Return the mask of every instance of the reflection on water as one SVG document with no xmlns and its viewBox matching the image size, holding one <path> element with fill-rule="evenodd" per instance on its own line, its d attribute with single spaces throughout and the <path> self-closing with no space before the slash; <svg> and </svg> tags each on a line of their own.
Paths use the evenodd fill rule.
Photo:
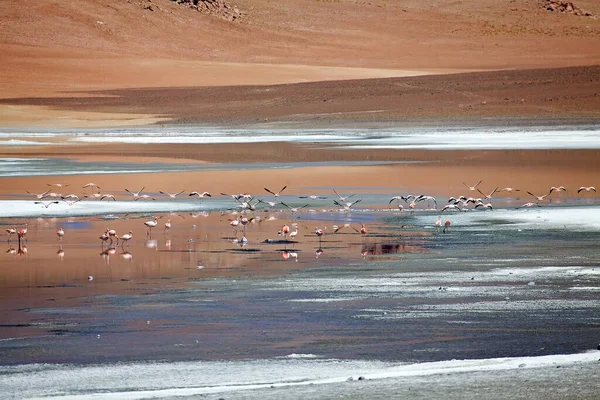
<svg viewBox="0 0 600 400">
<path fill-rule="evenodd" d="M 268 357 L 291 353 L 322 354 L 342 358 L 360 354 L 372 359 L 413 360 L 505 356 L 518 349 L 519 355 L 565 351 L 561 337 L 567 328 L 572 351 L 600 334 L 600 327 L 594 322 L 590 291 L 600 288 L 600 275 L 591 269 L 600 262 L 600 245 L 592 223 L 587 231 L 539 225 L 539 219 L 522 210 L 517 221 L 510 220 L 508 212 L 452 214 L 453 228 L 445 233 L 435 230 L 436 214 L 396 214 L 358 211 L 345 215 L 341 224 L 338 211 L 328 213 L 280 213 L 278 220 L 248 223 L 244 232 L 233 235 L 227 214 L 212 213 L 199 221 L 173 220 L 167 236 L 144 237 L 146 217 L 135 215 L 109 221 L 114 233 L 135 232 L 126 244 L 100 240 L 108 221 L 84 218 L 72 220 L 89 224 L 71 236 L 67 227 L 63 242 L 56 244 L 56 226 L 67 226 L 61 219 L 36 221 L 29 224 L 29 246 L 8 244 L 7 256 L 0 259 L 0 305 L 4 321 L 28 328 L 12 328 L 6 336 L 22 338 L 18 347 L 14 341 L 0 342 L 3 362 L 46 362 L 58 359 L 76 362 L 102 362 L 107 360 L 152 359 L 208 359 Z M 298 234 L 293 241 L 277 236 L 283 224 L 290 224 L 296 217 Z M 551 218 L 577 220 L 572 212 L 560 209 L 539 211 Z M 367 235 L 348 228 L 335 232 L 334 225 L 355 224 L 365 223 Z M 59 334 L 34 323 L 55 324 L 72 323 Z M 528 333 L 542 325 L 545 333 L 533 343 Z M 561 299 L 578 300 L 565 309 L 555 306 Z M 518 307 L 519 313 L 502 314 L 507 307 Z M 586 208 L 584 214 L 589 221 L 596 210 Z M 324 233 L 317 236 L 314 226 L 321 226 Z M 22 352 L 23 343 L 35 350 Z M 365 339 L 378 345 L 365 347 Z"/>
</svg>

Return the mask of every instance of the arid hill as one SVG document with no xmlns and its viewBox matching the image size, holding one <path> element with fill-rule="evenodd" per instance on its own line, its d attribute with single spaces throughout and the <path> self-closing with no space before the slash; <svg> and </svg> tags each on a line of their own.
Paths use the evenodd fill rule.
<svg viewBox="0 0 600 400">
<path fill-rule="evenodd" d="M 599 65 L 600 58 L 600 3 L 594 0 L 578 0 L 568 3 L 569 11 L 561 11 L 563 0 L 480 0 L 476 1 L 426 0 L 209 0 L 39 0 L 32 2 L 5 0 L 0 3 L 1 97 L 70 96 L 73 92 L 152 87 L 182 87 L 273 84 L 345 79 L 392 77 L 441 73 Z"/>
</svg>

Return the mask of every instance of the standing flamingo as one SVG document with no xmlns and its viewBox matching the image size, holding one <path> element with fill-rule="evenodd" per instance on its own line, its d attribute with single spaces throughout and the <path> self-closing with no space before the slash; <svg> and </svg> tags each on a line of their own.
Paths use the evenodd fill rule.
<svg viewBox="0 0 600 400">
<path fill-rule="evenodd" d="M 147 235 L 151 235 L 151 229 L 156 226 L 158 222 L 156 217 L 154 215 L 153 219 L 145 222 L 144 223 L 148 228 Z"/>
<path fill-rule="evenodd" d="M 123 248 L 123 246 L 126 242 L 128 247 L 129 245 L 129 241 L 132 237 L 133 233 L 132 231 L 129 231 L 129 233 L 123 235 L 118 238 L 119 239 L 121 240 L 121 245 Z"/>
<path fill-rule="evenodd" d="M 319 243 L 321 243 L 322 237 L 324 235 L 324 231 L 321 229 L 317 227 L 315 229 L 315 233 L 319 238 Z"/>
<path fill-rule="evenodd" d="M 172 225 L 171 226 L 171 221 L 170 219 L 165 223 L 164 228 L 164 234 L 166 235 L 169 230 L 170 230 Z"/>
<path fill-rule="evenodd" d="M 10 242 L 12 235 L 17 233 L 16 225 L 11 228 L 6 228 L 5 231 L 6 231 L 8 235 L 8 239 L 7 242 Z"/>
<path fill-rule="evenodd" d="M 290 240 L 294 240 L 295 238 L 298 234 L 298 229 L 296 226 L 295 230 L 289 233 L 289 238 Z"/>
<path fill-rule="evenodd" d="M 65 234 L 65 232 L 61 226 L 56 232 L 56 233 L 58 237 L 59 242 L 62 242 L 62 239 Z"/>
<path fill-rule="evenodd" d="M 287 236 L 290 231 L 290 227 L 287 225 L 283 225 L 279 233 L 282 235 L 287 239 Z"/>
<path fill-rule="evenodd" d="M 451 224 L 451 221 L 450 220 L 446 220 L 444 224 L 444 228 L 442 232 L 445 233 L 446 233 L 446 232 L 449 228 Z"/>
</svg>

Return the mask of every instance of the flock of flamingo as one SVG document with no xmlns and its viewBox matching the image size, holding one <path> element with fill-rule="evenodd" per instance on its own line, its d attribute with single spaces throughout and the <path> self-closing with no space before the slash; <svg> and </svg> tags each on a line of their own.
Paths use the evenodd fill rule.
<svg viewBox="0 0 600 400">
<path fill-rule="evenodd" d="M 288 188 L 284 186 L 277 192 L 264 187 L 267 193 L 274 197 L 274 201 L 268 201 L 245 193 L 235 194 L 220 193 L 236 201 L 238 206 L 229 210 L 238 216 L 227 221 L 237 236 L 234 242 L 243 245 L 248 242 L 245 235 L 246 225 L 261 220 L 260 216 L 253 214 L 261 204 L 264 211 L 280 206 L 290 210 L 293 219 L 301 209 L 310 207 L 309 203 L 299 207 L 292 207 L 279 199 L 281 194 Z M 450 197 L 444 207 L 439 211 L 440 215 L 434 225 L 445 233 L 451 225 L 451 220 L 442 221 L 441 214 L 447 211 L 464 211 L 471 203 L 474 209 L 493 210 L 492 199 L 497 193 L 517 193 L 520 189 L 509 187 L 502 188 L 497 187 L 487 194 L 481 191 L 480 187 L 482 180 L 473 185 L 462 183 L 470 192 L 477 192 L 481 197 L 469 196 Z M 100 192 L 100 186 L 94 183 L 88 183 L 81 188 L 92 188 L 98 190 L 93 193 L 79 195 L 72 193 L 64 195 L 54 192 L 52 188 L 41 193 L 32 193 L 36 198 L 35 203 L 47 208 L 62 201 L 71 205 L 84 199 L 117 200 L 113 194 Z M 395 203 L 398 210 L 404 211 L 405 207 L 413 213 L 417 203 L 425 203 L 428 209 L 438 210 L 438 203 L 435 197 L 423 194 L 417 195 L 406 194 L 392 197 L 387 204 Z M 551 203 L 553 194 L 557 195 L 568 190 L 563 186 L 552 186 L 545 195 L 537 195 L 529 191 L 523 191 L 532 197 L 532 201 L 522 204 L 516 208 L 540 207 L 545 203 Z M 105 243 L 111 248 L 120 244 L 124 248 L 133 237 L 133 230 L 119 236 L 114 229 L 107 228 L 99 237 L 103 248 Z M 349 200 L 356 194 L 342 196 L 333 188 L 334 195 L 333 204 L 342 212 L 350 212 L 354 206 L 362 201 L 362 199 Z M 299 234 L 297 223 L 293 222 L 295 230 L 291 231 L 290 226 L 285 223 L 277 233 L 286 241 L 295 241 Z M 23 228 L 19 229 L 15 226 L 6 229 L 9 243 L 15 234 L 19 241 L 19 249 L 23 248 L 21 243 L 26 240 L 27 223 Z M 138 191 L 124 190 L 136 201 L 156 200 L 155 196 L 143 193 L 145 186 Z M 334 225 L 332 233 L 338 233 L 341 229 L 348 228 L 363 235 L 368 231 L 364 224 L 359 228 L 347 223 L 341 226 Z M 158 224 L 158 218 L 154 216 L 143 223 L 147 230 L 146 235 L 151 237 L 152 231 Z M 158 192 L 173 201 L 186 191 L 172 193 L 161 191 Z M 202 198 L 213 196 L 208 192 L 192 191 L 187 196 Z M 576 193 L 597 192 L 594 186 L 581 186 Z M 297 196 L 301 199 L 316 200 L 327 200 L 326 196 L 312 195 L 308 196 Z M 321 240 L 325 232 L 321 227 L 315 227 L 314 234 Z M 60 243 L 66 233 L 62 227 L 55 232 Z M 52 183 L 46 185 L 57 188 L 67 188 L 69 184 Z M 172 228 L 170 219 L 163 225 L 165 234 Z M 242 239 L 237 239 L 238 229 L 243 231 Z"/>
</svg>

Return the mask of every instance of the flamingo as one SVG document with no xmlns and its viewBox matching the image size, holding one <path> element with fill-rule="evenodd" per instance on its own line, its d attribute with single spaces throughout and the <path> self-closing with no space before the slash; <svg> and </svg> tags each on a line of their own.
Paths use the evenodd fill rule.
<svg viewBox="0 0 600 400">
<path fill-rule="evenodd" d="M 45 208 L 47 208 L 52 204 L 59 204 L 59 201 L 44 202 L 40 201 L 36 201 L 35 204 L 43 204 L 41 205 Z"/>
<path fill-rule="evenodd" d="M 171 226 L 171 221 L 170 219 L 165 223 L 164 228 L 164 234 L 165 234 L 170 230 L 172 225 Z"/>
<path fill-rule="evenodd" d="M 129 245 L 129 241 L 132 237 L 133 233 L 132 231 L 128 231 L 130 232 L 119 237 L 117 238 L 121 240 L 121 245 L 123 248 L 123 245 L 127 242 L 128 247 Z"/>
<path fill-rule="evenodd" d="M 119 241 L 116 231 L 113 229 L 107 229 L 107 234 L 109 237 L 111 241 L 111 246 L 113 242 L 113 238 L 116 238 L 117 240 L 116 246 L 117 244 L 118 246 L 118 239 Z"/>
<path fill-rule="evenodd" d="M 133 195 L 135 201 L 138 197 L 139 199 L 140 193 L 146 188 L 144 187 L 137 192 L 133 192 L 125 188 L 125 191 Z"/>
<path fill-rule="evenodd" d="M 529 202 L 524 204 L 521 206 L 516 208 L 525 208 L 536 207 L 541 207 L 541 205 L 536 202 L 537 203 Z"/>
<path fill-rule="evenodd" d="M 333 232 L 334 234 L 338 232 L 344 228 L 351 228 L 358 232 L 359 231 L 352 227 L 350 223 L 346 223 L 342 226 L 339 226 L 339 227 L 335 225 L 333 227 L 334 231 Z"/>
<path fill-rule="evenodd" d="M 104 243 L 110 239 L 110 237 L 108 233 L 109 231 L 109 229 L 105 229 L 107 230 L 98 238 L 101 239 L 102 247 L 104 244 Z"/>
<path fill-rule="evenodd" d="M 442 216 L 438 217 L 438 221 L 437 219 L 435 223 L 436 231 L 440 232 L 439 231 L 439 229 L 440 229 L 442 225 L 441 217 Z"/>
<path fill-rule="evenodd" d="M 80 197 L 73 193 L 72 193 L 70 194 L 69 194 L 61 196 L 62 201 L 63 200 L 70 199 L 76 199 L 78 200 L 79 198 Z"/>
<path fill-rule="evenodd" d="M 17 230 L 17 235 L 20 243 L 21 239 L 25 238 L 26 235 L 28 230 L 28 224 L 26 223 L 24 228 L 18 231 Z"/>
<path fill-rule="evenodd" d="M 289 233 L 289 240 L 294 240 L 298 234 L 299 232 L 298 233 L 298 229 L 296 226 L 295 230 Z"/>
<path fill-rule="evenodd" d="M 284 238 L 287 238 L 287 236 L 290 231 L 290 227 L 287 225 L 283 225 L 280 231 L 280 234 L 284 236 Z"/>
<path fill-rule="evenodd" d="M 183 189 L 182 191 L 175 193 L 169 193 L 161 191 L 158 192 L 164 195 L 166 195 L 170 197 L 170 201 L 171 201 L 175 200 L 176 196 L 177 196 L 185 191 Z"/>
<path fill-rule="evenodd" d="M 65 232 L 62 227 L 60 228 L 56 231 L 56 233 L 58 237 L 59 242 L 62 242 L 62 239 L 65 233 Z"/>
<path fill-rule="evenodd" d="M 564 186 L 554 187 L 554 186 L 550 188 L 550 190 L 549 194 L 550 194 L 554 191 L 556 191 L 558 193 L 563 191 L 567 191 L 567 190 Z"/>
<path fill-rule="evenodd" d="M 10 242 L 12 235 L 17 233 L 16 225 L 11 228 L 6 228 L 5 231 L 6 231 L 8 235 L 8 239 L 7 242 Z"/>
<path fill-rule="evenodd" d="M 355 194 L 350 195 L 345 197 L 342 197 L 334 188 L 333 191 L 339 198 L 340 203 L 341 202 L 345 202 L 347 198 L 348 199 L 354 196 Z"/>
<path fill-rule="evenodd" d="M 506 187 L 497 191 L 500 192 L 505 192 L 512 193 L 513 191 L 516 192 L 520 191 L 520 189 L 518 189 L 510 187 Z"/>
<path fill-rule="evenodd" d="M 364 224 L 361 224 L 361 226 L 360 230 L 356 229 L 357 228 L 352 227 L 357 233 L 366 234 L 367 232 L 367 230 Z"/>
<path fill-rule="evenodd" d="M 287 187 L 287 185 L 285 186 L 277 192 L 274 192 L 265 187 L 264 190 L 273 195 L 276 197 L 279 197 L 280 193 L 284 191 Z"/>
<path fill-rule="evenodd" d="M 590 192 L 591 191 L 596 192 L 596 191 L 595 187 L 591 186 L 587 187 L 583 186 L 578 189 L 577 193 L 580 193 L 582 191 Z"/>
<path fill-rule="evenodd" d="M 319 238 L 319 243 L 321 243 L 322 236 L 324 235 L 324 231 L 321 229 L 317 227 L 315 229 L 315 233 Z"/>
<path fill-rule="evenodd" d="M 28 191 L 27 192 L 28 194 L 32 194 L 32 195 L 36 196 L 37 199 L 41 200 L 47 197 L 51 190 L 47 190 L 47 191 L 38 194 L 32 193 Z"/>
<path fill-rule="evenodd" d="M 534 195 L 534 194 L 528 191 L 527 192 L 528 194 L 536 198 L 538 203 L 539 202 L 544 201 L 544 200 L 551 192 L 545 195 L 541 196 Z"/>
<path fill-rule="evenodd" d="M 415 197 L 415 202 L 428 201 L 426 202 L 433 201 L 437 209 L 437 203 L 436 199 L 433 196 L 421 195 L 416 198 Z"/>
<path fill-rule="evenodd" d="M 240 222 L 240 218 L 238 215 L 238 218 L 230 221 L 229 224 L 234 230 L 236 233 L 237 235 L 237 227 L 239 226 Z"/>
<path fill-rule="evenodd" d="M 447 210 L 458 210 L 459 212 L 462 211 L 459 205 L 455 204 L 449 204 L 451 205 L 447 205 L 442 209 L 442 213 Z"/>
<path fill-rule="evenodd" d="M 492 192 L 487 195 L 482 192 L 480 191 L 482 190 L 477 189 L 487 200 L 491 199 L 494 194 L 494 193 L 498 192 L 498 187 L 496 187 Z"/>
<path fill-rule="evenodd" d="M 450 227 L 451 223 L 451 221 L 450 220 L 446 220 L 444 224 L 444 228 L 442 232 L 445 233 L 446 233 L 447 229 Z"/>
<path fill-rule="evenodd" d="M 157 225 L 157 219 L 154 215 L 153 219 L 145 222 L 144 223 L 148 228 L 147 235 L 151 235 L 151 229 Z"/>
<path fill-rule="evenodd" d="M 201 193 L 197 192 L 198 191 L 194 191 L 190 193 L 189 196 L 198 196 L 199 198 L 208 197 L 212 197 L 210 193 L 206 191 L 205 191 Z"/>
<path fill-rule="evenodd" d="M 98 189 L 100 189 L 100 186 L 94 183 L 91 182 L 86 184 L 81 188 L 96 187 Z"/>
<path fill-rule="evenodd" d="M 327 199 L 327 197 L 314 195 L 309 195 L 311 196 L 300 196 L 298 197 L 303 199 L 307 198 L 310 198 L 311 200 L 322 199 Z"/>
<path fill-rule="evenodd" d="M 145 194 L 141 195 L 140 195 L 134 199 L 134 201 L 141 200 L 155 200 L 155 198 Z"/>
<path fill-rule="evenodd" d="M 473 186 L 468 185 L 464 182 L 462 182 L 463 184 L 464 185 L 469 188 L 470 191 L 474 191 L 477 190 L 477 186 L 482 183 L 482 181 L 481 179 L 478 183 Z"/>
<path fill-rule="evenodd" d="M 116 199 L 114 195 L 110 194 L 104 194 L 100 196 L 100 201 L 106 198 L 109 199 L 113 199 L 111 200 L 116 201 Z"/>
<path fill-rule="evenodd" d="M 487 203 L 479 202 L 481 203 L 476 203 L 478 204 L 474 207 L 476 208 L 481 207 L 485 209 L 493 210 L 493 207 L 491 203 Z"/>
<path fill-rule="evenodd" d="M 309 206 L 309 204 L 303 205 L 305 206 L 297 207 L 292 207 L 282 202 L 279 203 L 281 204 L 289 209 L 292 213 L 293 214 L 297 213 L 300 209 L 305 208 Z"/>
<path fill-rule="evenodd" d="M 68 184 L 55 183 L 53 184 L 47 184 L 47 186 L 54 186 L 59 188 L 64 187 L 66 187 L 70 185 Z"/>
<path fill-rule="evenodd" d="M 341 203 L 336 200 L 334 200 L 334 204 L 335 204 L 341 207 L 346 211 L 350 211 L 351 207 L 356 204 L 362 201 L 362 199 L 359 199 L 352 202 Z"/>
</svg>

